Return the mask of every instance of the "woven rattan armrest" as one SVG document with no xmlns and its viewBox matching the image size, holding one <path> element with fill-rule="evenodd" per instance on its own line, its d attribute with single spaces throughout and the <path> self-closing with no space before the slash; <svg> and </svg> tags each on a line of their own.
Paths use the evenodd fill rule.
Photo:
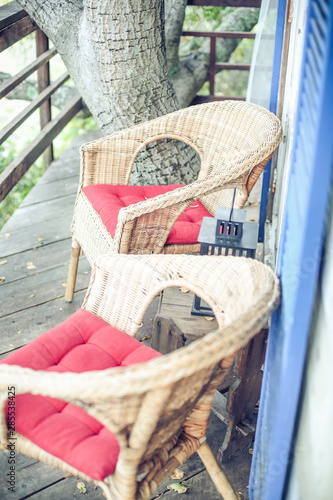
<svg viewBox="0 0 333 500">
<path fill-rule="evenodd" d="M 118 367 L 98 371 L 74 373 L 72 372 L 56 372 L 52 371 L 36 370 L 15 365 L 0 364 L 0 387 L 1 399 L 6 401 L 8 397 L 8 386 L 15 386 L 19 394 L 29 393 L 48 397 L 57 398 L 81 406 L 93 404 L 99 401 L 106 401 L 112 405 L 112 397 L 117 398 L 131 393 L 131 379 L 137 380 L 138 376 L 135 372 L 144 372 L 139 365 L 134 365 L 130 367 L 126 367 L 126 373 Z M 128 382 L 124 384 L 124 375 Z"/>
<path fill-rule="evenodd" d="M 197 151 L 201 158 L 201 169 L 206 163 L 202 149 L 198 144 L 197 135 L 200 131 L 200 117 L 190 118 L 194 110 L 183 109 L 161 116 L 147 122 L 129 128 L 111 135 L 96 140 L 81 146 L 82 169 L 81 174 L 81 186 L 92 184 L 128 184 L 134 162 L 139 152 L 147 145 L 152 142 L 164 139 L 174 139 L 187 143 Z M 190 133 L 188 127 L 184 129 L 185 120 L 191 124 Z"/>
<path fill-rule="evenodd" d="M 1 395 L 8 399 L 8 384 L 17 387 L 19 394 L 30 393 L 37 395 L 47 396 L 61 399 L 65 401 L 71 401 L 77 399 L 80 393 L 79 385 L 75 386 L 85 378 L 88 383 L 88 378 L 87 373 L 76 373 L 68 372 L 60 373 L 41 370 L 35 370 L 16 365 L 0 364 L 0 387 Z"/>
<path fill-rule="evenodd" d="M 203 180 L 198 180 L 190 184 L 147 200 L 122 208 L 119 213 L 115 239 L 116 244 L 120 253 L 142 253 L 139 251 L 149 248 L 155 253 L 159 253 L 165 244 L 171 229 L 181 213 L 185 210 L 185 208 L 202 196 L 213 193 L 218 190 L 230 188 L 237 185 L 237 181 L 232 173 L 227 172 L 210 176 Z"/>
<path fill-rule="evenodd" d="M 172 137 L 171 134 L 154 134 L 150 137 L 142 136 L 144 134 L 138 134 L 136 138 L 131 137 L 127 138 L 123 137 L 127 132 L 132 133 L 132 128 L 127 131 L 122 132 L 122 136 L 118 134 L 100 139 L 91 143 L 86 144 L 81 147 L 81 163 L 80 186 L 83 187 L 93 184 L 109 184 L 128 185 L 133 166 L 136 158 L 140 151 L 148 144 L 153 141 L 176 137 Z M 184 136 L 178 135 L 177 140 L 187 143 L 189 143 L 188 137 Z"/>
<path fill-rule="evenodd" d="M 97 184 L 109 184 L 128 185 L 129 179 L 136 154 L 135 152 L 141 144 L 140 140 L 126 139 L 124 132 L 120 132 L 83 145 L 80 149 L 81 160 L 80 181 L 80 188 L 88 185 Z"/>
<path fill-rule="evenodd" d="M 107 405 L 109 409 L 109 415 L 112 415 L 112 407 L 117 404 L 116 400 L 139 393 L 134 383 L 141 377 L 145 379 L 145 372 L 140 365 L 134 365 L 126 368 L 125 372 L 117 367 L 99 371 L 75 373 L 71 372 L 62 373 L 26 368 L 20 366 L 1 364 L 0 369 L 0 448 L 7 445 L 8 432 L 6 418 L 6 404 L 8 397 L 8 389 L 13 386 L 16 390 L 16 396 L 28 393 L 45 397 L 55 398 L 82 408 L 110 429 L 114 433 L 118 434 L 110 423 L 110 418 L 103 419 L 103 412 L 99 413 L 99 408 Z M 145 388 L 143 383 L 143 392 Z"/>
</svg>

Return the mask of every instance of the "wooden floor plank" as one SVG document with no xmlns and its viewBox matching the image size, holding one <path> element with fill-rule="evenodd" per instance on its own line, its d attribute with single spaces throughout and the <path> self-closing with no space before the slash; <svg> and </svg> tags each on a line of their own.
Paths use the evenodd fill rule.
<svg viewBox="0 0 333 500">
<path fill-rule="evenodd" d="M 72 160 L 63 158 L 61 168 L 51 168 L 45 173 L 38 183 L 40 185 L 45 185 L 53 182 L 70 179 L 75 174 L 79 179 L 79 165 L 78 158 Z M 55 160 L 57 161 L 52 163 L 52 167 L 53 167 L 53 163 L 57 166 L 59 166 L 59 160 Z"/>
<path fill-rule="evenodd" d="M 190 316 L 189 311 L 192 309 L 185 306 L 180 307 L 175 311 L 173 305 L 167 305 L 161 309 L 161 315 L 164 317 L 171 317 L 176 324 L 187 339 L 194 340 L 200 338 L 205 334 L 209 333 L 217 328 L 217 324 L 216 320 L 208 321 L 204 317 L 194 316 Z"/>
<path fill-rule="evenodd" d="M 70 193 L 75 195 L 78 189 L 78 175 L 75 174 L 65 179 L 56 180 L 45 184 L 38 183 L 34 189 L 34 196 L 32 197 L 27 196 L 23 201 L 19 207 L 22 208 L 47 201 L 57 199 L 64 196 L 68 196 Z"/>
<path fill-rule="evenodd" d="M 163 291 L 163 305 L 166 304 L 174 304 L 176 300 L 178 306 L 179 305 L 183 305 L 191 308 L 193 301 L 193 293 L 189 291 L 185 292 L 186 288 L 172 287 L 171 287 Z"/>
<path fill-rule="evenodd" d="M 4 285 L 23 278 L 29 278 L 36 274 L 53 269 L 62 264 L 68 266 L 69 264 L 71 249 L 71 239 L 67 237 L 67 239 L 45 245 L 44 242 L 37 248 L 10 255 L 0 262 L 0 275 L 5 277 L 5 281 L 0 286 L 0 299 L 2 292 L 2 288 Z M 79 271 L 81 268 L 81 262 L 84 262 L 85 257 L 81 257 L 79 261 Z"/>
<path fill-rule="evenodd" d="M 79 175 L 79 149 L 82 144 L 95 140 L 103 136 L 100 130 L 91 130 L 75 138 L 70 145 L 61 155 L 60 158 L 53 162 L 51 167 L 45 173 L 39 183 L 46 183 L 67 178 L 74 174 Z"/>
<path fill-rule="evenodd" d="M 15 213 L 15 218 L 13 217 L 7 222 L 6 227 L 7 232 L 16 232 L 26 228 L 33 230 L 42 223 L 47 222 L 54 222 L 58 219 L 62 220 L 65 218 L 71 221 L 71 217 L 68 218 L 68 215 L 72 216 L 76 196 L 73 193 L 65 196 L 60 196 L 56 199 L 48 200 L 42 204 L 35 204 L 19 208 Z M 69 232 L 69 225 L 67 229 Z"/>
<path fill-rule="evenodd" d="M 51 270 L 45 271 L 17 281 L 8 284 L 4 284 L 0 289 L 0 318 L 22 310 L 37 306 L 51 300 L 60 298 L 64 296 L 65 286 L 67 279 L 68 269 L 66 265 L 61 265 Z M 77 277 L 76 286 L 76 290 L 86 289 L 89 283 L 90 275 L 90 266 L 86 259 L 80 267 Z"/>
<path fill-rule="evenodd" d="M 12 500 L 22 498 L 23 498 L 47 487 L 64 478 L 65 474 L 61 471 L 50 466 L 43 464 L 21 454 L 16 454 L 15 459 L 15 492 L 8 490 L 7 475 L 10 471 L 8 461 L 8 454 L 4 452 L 0 452 L 0 499 Z"/>
<path fill-rule="evenodd" d="M 38 224 L 13 230 L 12 232 L 4 234 L 0 234 L 0 260 L 5 259 L 10 255 L 24 251 L 30 250 L 41 247 L 47 244 L 67 239 L 70 246 L 70 226 L 72 218 L 72 212 L 64 215 L 61 219 L 56 218 L 52 221 L 44 221 Z"/>
<path fill-rule="evenodd" d="M 181 288 L 177 287 L 167 288 L 164 292 L 160 310 L 161 317 L 171 317 L 187 339 L 194 340 L 202 336 L 203 332 L 207 333 L 216 329 L 217 327 L 217 323 L 215 319 L 209 320 L 202 316 L 190 315 L 194 297 L 194 293 L 190 292 L 185 293 Z"/>
<path fill-rule="evenodd" d="M 199 473 L 188 479 L 185 477 L 181 480 L 181 484 L 187 488 L 187 491 L 185 492 L 186 500 L 199 500 L 197 499 L 221 500 L 221 495 L 217 491 L 207 472 L 203 471 L 204 472 Z M 179 500 L 179 493 L 174 490 L 166 490 L 163 495 L 163 499 L 165 498 L 169 500 Z M 172 483 L 176 483 L 180 481 L 175 481 Z"/>
<path fill-rule="evenodd" d="M 80 491 L 77 486 L 79 482 L 82 482 L 82 480 L 78 478 L 74 477 L 69 477 L 30 496 L 29 495 L 29 499 L 36 500 L 72 500 L 76 498 L 86 498 L 89 500 L 105 500 L 101 488 L 97 487 L 90 483 L 85 482 L 86 492 L 85 494 L 80 493 Z M 7 500 L 10 500 L 9 496 Z"/>
<path fill-rule="evenodd" d="M 250 472 L 251 462 L 251 456 L 247 448 L 241 452 L 237 452 L 228 462 L 222 465 L 222 469 L 226 475 L 229 482 L 240 499 L 244 500 L 248 500 L 248 480 Z M 193 474 L 185 474 L 184 478 L 180 481 L 187 489 L 185 498 L 189 500 L 209 499 L 210 500 L 221 500 L 221 495 L 219 495 L 206 469 Z M 165 489 L 163 492 L 163 498 L 170 500 L 179 500 L 179 495 L 176 491 Z M 170 480 L 164 484 L 166 485 L 171 484 Z"/>
</svg>

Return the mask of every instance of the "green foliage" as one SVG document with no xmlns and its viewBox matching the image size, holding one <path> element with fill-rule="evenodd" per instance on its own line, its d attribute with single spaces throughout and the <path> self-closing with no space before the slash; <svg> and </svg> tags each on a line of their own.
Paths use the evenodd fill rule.
<svg viewBox="0 0 333 500">
<path fill-rule="evenodd" d="M 18 207 L 25 197 L 42 176 L 44 172 L 42 165 L 42 160 L 38 159 L 32 167 L 28 171 L 1 203 L 0 218 L 0 229 L 2 227 Z M 0 146 L 0 173 L 18 156 L 17 148 L 17 144 L 9 138 L 5 143 Z M 27 145 L 30 141 L 26 140 L 24 145 Z"/>
<path fill-rule="evenodd" d="M 220 7 L 208 7 L 186 6 L 185 17 L 183 25 L 183 30 L 192 31 L 215 31 L 222 22 L 223 16 L 231 9 Z M 202 45 L 207 45 L 207 38 L 203 37 L 182 37 L 180 42 L 179 51 L 180 56 L 184 56 L 189 52 L 193 50 L 208 50 Z"/>
<path fill-rule="evenodd" d="M 58 157 L 74 139 L 76 136 L 84 134 L 88 130 L 97 130 L 98 126 L 94 118 L 91 116 L 87 118 L 82 118 L 77 116 L 72 119 L 55 139 L 53 142 L 54 147 L 54 151 L 55 157 Z"/>
<path fill-rule="evenodd" d="M 185 17 L 183 27 L 184 30 L 199 30 L 197 31 L 208 30 L 213 31 L 221 24 L 223 15 L 227 9 L 219 7 L 206 7 L 186 6 Z"/>
<path fill-rule="evenodd" d="M 249 73 L 248 71 L 240 70 L 224 70 L 217 73 L 215 77 L 215 94 L 218 96 L 223 96 L 238 97 L 236 96 L 246 97 Z M 252 39 L 243 39 L 236 48 L 232 54 L 229 60 L 230 63 L 239 64 L 250 64 L 251 62 L 254 40 Z M 209 90 L 207 94 L 201 94 L 202 88 L 199 94 L 204 95 L 209 95 Z"/>
<path fill-rule="evenodd" d="M 33 32 L 25 37 L 25 38 L 14 44 L 1 53 L 1 69 L 9 72 L 13 75 L 19 71 L 24 67 L 30 63 L 35 60 L 36 56 L 35 33 Z M 33 81 L 37 81 L 37 75 L 38 74 L 34 73 L 28 78 Z"/>
<path fill-rule="evenodd" d="M 230 63 L 233 63 L 238 64 L 236 63 L 250 64 L 251 62 L 254 43 L 254 39 L 248 39 L 244 38 L 238 45 L 232 54 L 229 60 Z"/>
</svg>

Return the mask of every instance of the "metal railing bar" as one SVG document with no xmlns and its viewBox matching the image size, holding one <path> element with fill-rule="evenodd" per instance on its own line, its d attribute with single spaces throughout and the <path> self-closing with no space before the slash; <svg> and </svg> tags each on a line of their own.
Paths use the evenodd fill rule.
<svg viewBox="0 0 333 500">
<path fill-rule="evenodd" d="M 250 68 L 250 64 L 243 64 L 223 63 L 215 63 L 215 68 L 217 71 L 226 70 L 247 70 L 247 72 Z"/>
<path fill-rule="evenodd" d="M 225 32 L 209 31 L 203 31 L 205 32 L 197 31 L 182 31 L 182 36 L 204 37 L 215 38 L 245 38 L 254 39 L 255 37 L 255 33 L 249 32 L 245 32 L 229 31 Z"/>
</svg>

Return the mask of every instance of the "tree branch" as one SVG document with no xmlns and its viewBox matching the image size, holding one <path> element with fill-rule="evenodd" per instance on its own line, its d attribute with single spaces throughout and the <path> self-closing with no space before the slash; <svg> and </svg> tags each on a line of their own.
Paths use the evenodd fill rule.
<svg viewBox="0 0 333 500">
<path fill-rule="evenodd" d="M 181 34 L 182 32 L 185 15 L 185 9 L 187 4 L 187 0 L 165 0 L 164 4 L 165 6 L 165 38 L 168 69 L 171 76 L 177 71 L 179 64 L 179 57 L 178 53 Z"/>
<path fill-rule="evenodd" d="M 208 78 L 209 72 L 209 57 L 204 53 L 197 51 L 192 51 L 191 53 L 181 58 L 178 70 L 172 77 L 172 83 L 179 103 L 181 108 L 187 107 L 191 102 Z"/>
</svg>

